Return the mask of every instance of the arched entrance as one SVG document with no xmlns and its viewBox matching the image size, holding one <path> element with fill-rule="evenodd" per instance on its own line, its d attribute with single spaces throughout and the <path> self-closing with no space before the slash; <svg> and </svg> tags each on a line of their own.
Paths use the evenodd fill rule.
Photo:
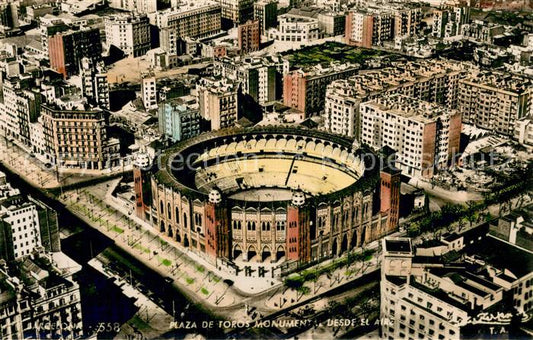
<svg viewBox="0 0 533 340">
<path fill-rule="evenodd" d="M 257 255 L 257 252 L 254 246 L 252 245 L 251 244 L 248 248 L 247 255 L 247 260 L 250 261 Z"/>
<path fill-rule="evenodd" d="M 353 231 L 350 244 L 350 248 L 353 249 L 357 247 L 357 232 L 355 231 Z"/>
<path fill-rule="evenodd" d="M 348 244 L 347 239 L 347 237 L 345 233 L 342 239 L 340 253 L 341 251 L 341 254 L 347 251 Z"/>
<path fill-rule="evenodd" d="M 271 256 L 271 251 L 269 247 L 268 246 L 264 246 L 261 255 L 261 261 L 263 262 L 270 258 Z"/>
<path fill-rule="evenodd" d="M 181 243 L 181 237 L 178 231 L 176 234 L 176 241 L 179 243 Z"/>
<path fill-rule="evenodd" d="M 285 251 L 284 247 L 280 245 L 277 249 L 276 252 L 276 261 L 278 261 L 285 257 Z"/>
<path fill-rule="evenodd" d="M 242 253 L 241 247 L 239 245 L 235 245 L 233 252 L 233 258 L 234 260 L 238 258 Z"/>
<path fill-rule="evenodd" d="M 169 225 L 168 232 L 168 236 L 172 238 L 173 236 L 173 231 L 171 227 Z"/>
<path fill-rule="evenodd" d="M 334 239 L 332 245 L 332 253 L 330 253 L 334 256 L 337 256 L 337 239 Z"/>
<path fill-rule="evenodd" d="M 164 233 L 165 231 L 165 225 L 163 221 L 161 221 L 160 226 L 160 232 Z"/>
<path fill-rule="evenodd" d="M 184 237 L 184 241 L 183 243 L 184 247 L 189 247 L 189 242 L 188 237 L 186 234 Z"/>
</svg>

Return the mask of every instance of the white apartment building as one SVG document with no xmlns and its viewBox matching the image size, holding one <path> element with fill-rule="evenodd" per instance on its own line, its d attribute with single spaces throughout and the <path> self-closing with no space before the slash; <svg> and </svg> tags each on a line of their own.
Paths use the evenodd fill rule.
<svg viewBox="0 0 533 340">
<path fill-rule="evenodd" d="M 104 64 L 100 63 L 94 66 L 89 58 L 83 58 L 80 72 L 82 83 L 82 95 L 88 99 L 90 103 L 104 109 L 110 109 L 109 92 L 109 84 L 107 79 L 107 75 Z"/>
<path fill-rule="evenodd" d="M 329 84 L 326 91 L 325 106 L 325 128 L 328 132 L 340 134 L 347 136 L 360 138 L 360 127 L 359 108 L 361 103 L 367 101 L 375 99 L 386 94 L 390 95 L 397 93 L 427 101 L 442 104 L 452 108 L 456 108 L 458 86 L 459 80 L 464 76 L 466 66 L 462 64 L 442 61 L 428 60 L 420 60 L 422 61 L 399 63 L 390 68 L 362 72 L 347 79 L 335 80 Z"/>
<path fill-rule="evenodd" d="M 196 92 L 198 99 L 200 114 L 203 118 L 211 122 L 211 131 L 234 126 L 238 119 L 238 86 L 234 83 L 227 80 L 216 80 L 209 78 L 202 78 L 196 87 Z"/>
<path fill-rule="evenodd" d="M 141 89 L 141 96 L 143 104 L 146 110 L 155 109 L 157 108 L 157 94 L 156 77 L 152 76 L 142 78 Z"/>
<path fill-rule="evenodd" d="M 305 43 L 310 43 L 323 37 L 319 26 L 319 20 L 315 18 L 305 17 L 297 15 L 287 14 L 278 16 L 278 28 L 268 30 L 267 35 L 270 39 L 286 42 Z"/>
<path fill-rule="evenodd" d="M 220 76 L 241 83 L 243 92 L 250 95 L 257 103 L 262 104 L 279 99 L 282 93 L 277 89 L 281 87 L 282 77 L 289 71 L 289 61 L 277 55 L 273 56 L 236 58 L 231 58 L 227 57 L 219 58 L 214 61 L 214 72 L 215 76 Z"/>
<path fill-rule="evenodd" d="M 148 17 L 144 14 L 138 15 L 134 14 L 129 15 L 111 16 L 105 18 L 105 26 L 106 44 L 108 49 L 112 45 L 120 49 L 127 55 L 131 55 L 134 57 L 142 56 L 151 48 L 151 41 L 149 21 Z"/>
<path fill-rule="evenodd" d="M 25 202 L 18 198 L 19 199 L 9 200 L 3 203 L 0 207 L 0 220 L 4 228 L 9 228 L 12 241 L 12 245 L 15 259 L 31 254 L 35 249 L 37 247 L 41 246 L 40 230 L 39 223 L 38 213 L 35 205 L 29 202 Z"/>
<path fill-rule="evenodd" d="M 358 108 L 359 104 L 356 100 L 338 92 L 336 85 L 342 84 L 343 80 L 334 82 L 326 89 L 325 116 L 325 128 L 328 132 L 349 137 L 356 137 L 358 122 Z"/>
<path fill-rule="evenodd" d="M 526 77 L 496 72 L 478 72 L 473 75 L 459 82 L 459 86 L 457 108 L 461 113 L 463 118 L 463 122 L 477 126 L 504 135 L 513 136 L 516 128 L 516 122 L 523 117 L 532 115 L 533 99 L 533 81 Z"/>
<path fill-rule="evenodd" d="M 368 145 L 377 150 L 387 146 L 396 151 L 395 166 L 407 175 L 412 176 L 432 177 L 437 167 L 447 167 L 454 153 L 459 151 L 461 127 L 461 115 L 455 110 L 402 95 L 393 95 L 383 97 L 361 104 L 361 142 Z"/>
<path fill-rule="evenodd" d="M 436 10 L 433 15 L 433 20 L 432 35 L 439 38 L 451 38 L 461 34 L 462 32 L 462 26 L 469 23 L 470 19 L 470 7 L 454 7 L 450 9 Z"/>
<path fill-rule="evenodd" d="M 529 117 L 524 117 L 516 121 L 514 135 L 515 140 L 522 144 L 529 145 L 533 146 L 533 120 Z"/>
</svg>

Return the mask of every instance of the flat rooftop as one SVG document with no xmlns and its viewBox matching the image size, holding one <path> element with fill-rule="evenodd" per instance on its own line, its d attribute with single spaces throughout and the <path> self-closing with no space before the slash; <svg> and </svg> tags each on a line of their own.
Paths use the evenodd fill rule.
<svg viewBox="0 0 533 340">
<path fill-rule="evenodd" d="M 412 248 L 410 239 L 386 239 L 385 242 L 386 251 L 389 252 L 412 253 Z"/>
</svg>

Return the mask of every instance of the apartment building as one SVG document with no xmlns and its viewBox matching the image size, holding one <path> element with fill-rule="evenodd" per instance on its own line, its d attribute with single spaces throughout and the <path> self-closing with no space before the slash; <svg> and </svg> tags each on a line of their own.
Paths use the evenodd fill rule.
<svg viewBox="0 0 533 340">
<path fill-rule="evenodd" d="M 6 236 L 7 244 L 2 244 L 4 240 L 0 241 L 3 246 L 2 252 L 6 251 L 13 254 L 15 260 L 28 255 L 41 245 L 39 222 L 36 206 L 28 202 L 24 202 L 19 196 L 18 198 L 9 200 L 3 203 L 0 207 L 0 226 L 3 236 Z M 7 259 L 11 260 L 11 258 L 2 256 Z"/>
<path fill-rule="evenodd" d="M 421 8 L 401 8 L 394 11 L 394 20 L 393 35 L 394 37 L 403 36 L 410 36 L 415 35 L 419 32 L 422 19 L 422 12 Z"/>
<path fill-rule="evenodd" d="M 474 125 L 504 135 L 513 136 L 516 126 L 516 122 L 523 117 L 531 115 L 532 111 L 533 91 L 533 83 L 530 78 L 503 73 L 491 72 L 479 72 L 459 82 L 457 107 L 463 118 L 463 122 Z"/>
<path fill-rule="evenodd" d="M 103 62 L 99 62 L 94 66 L 90 58 L 83 58 L 81 62 L 81 72 L 80 72 L 82 84 L 82 93 L 84 97 L 88 99 L 89 103 L 103 109 L 110 109 L 109 88 L 109 84 L 107 78 L 107 73 Z"/>
<path fill-rule="evenodd" d="M 157 108 L 157 85 L 155 76 L 151 75 L 143 77 L 141 84 L 141 98 L 144 106 L 146 110 L 149 110 Z"/>
<path fill-rule="evenodd" d="M 142 14 L 152 13 L 157 11 L 157 0 L 109 0 L 109 7 L 119 9 L 130 11 Z"/>
<path fill-rule="evenodd" d="M 533 145 L 533 121 L 531 117 L 523 117 L 515 122 L 515 126 L 514 137 L 519 143 L 527 145 Z"/>
<path fill-rule="evenodd" d="M 41 251 L 55 252 L 60 251 L 60 247 L 59 228 L 57 222 L 57 216 L 56 212 L 42 202 L 31 197 L 24 197 L 17 191 L 10 191 L 13 189 L 6 183 L 1 186 L 2 190 L 8 190 L 12 194 L 0 200 L 0 258 L 9 261 L 14 261 Z M 2 172 L 0 175 L 5 182 L 5 176 Z"/>
<path fill-rule="evenodd" d="M 365 71 L 349 78 L 333 81 L 327 88 L 325 98 L 325 128 L 328 132 L 359 138 L 360 130 L 359 106 L 363 102 L 375 99 L 386 94 L 390 95 L 396 93 L 430 102 L 442 104 L 451 108 L 456 108 L 459 80 L 463 78 L 466 72 L 467 65 L 445 61 L 422 60 L 415 62 L 404 62 L 396 64 L 392 67 L 378 70 Z"/>
<path fill-rule="evenodd" d="M 71 30 L 58 32 L 48 37 L 48 51 L 50 63 L 50 67 L 59 73 L 63 74 L 64 78 L 78 74 L 82 57 L 90 58 L 95 63 L 101 60 L 102 49 L 100 33 L 99 29 L 95 28 L 86 28 L 78 30 Z"/>
<path fill-rule="evenodd" d="M 217 130 L 229 127 L 233 127 L 239 118 L 238 113 L 238 88 L 237 84 L 225 79 L 221 80 L 210 78 L 202 78 L 197 84 L 195 91 L 198 97 L 199 108 L 201 117 L 206 120 L 210 121 L 211 125 L 211 130 Z"/>
<path fill-rule="evenodd" d="M 232 58 L 226 57 L 220 58 L 214 61 L 214 74 L 219 77 L 226 78 L 241 84 L 243 93 L 251 96 L 257 103 L 262 104 L 280 99 L 282 94 L 283 75 L 289 72 L 289 61 L 279 56 L 265 56 L 263 57 L 242 57 Z"/>
<path fill-rule="evenodd" d="M 71 276 L 82 268 L 80 266 L 62 253 L 36 255 L 34 258 L 28 258 L 10 265 L 15 269 L 11 270 L 5 267 L 0 268 L 0 288 L 3 292 L 0 296 L 0 332 L 4 338 L 16 339 L 31 338 L 38 339 L 49 338 L 78 339 L 83 337 L 83 330 L 80 289 L 78 284 Z"/>
<path fill-rule="evenodd" d="M 253 18 L 254 4 L 254 0 L 215 0 L 221 7 L 221 16 L 223 23 L 223 28 L 231 28 L 244 23 L 249 20 Z"/>
<path fill-rule="evenodd" d="M 436 241 L 434 245 L 424 244 L 414 247 L 410 239 L 390 237 L 382 240 L 383 248 L 380 288 L 381 292 L 380 319 L 390 321 L 381 325 L 382 338 L 390 339 L 409 338 L 438 339 L 487 338 L 496 334 L 508 336 L 512 321 L 516 317 L 523 322 L 522 316 L 516 314 L 513 304 L 519 302 L 514 292 L 526 286 L 526 295 L 530 294 L 533 274 L 522 263 L 512 264 L 518 259 L 499 251 L 501 259 L 495 260 L 479 253 L 472 257 L 474 250 L 483 247 L 504 249 L 515 255 L 520 252 L 520 258 L 526 262 L 531 261 L 531 255 L 506 244 L 482 235 L 475 239 L 467 240 L 468 235 L 451 234 Z M 458 252 L 463 255 L 464 260 L 460 262 L 443 261 L 444 256 L 452 251 Z"/>
<path fill-rule="evenodd" d="M 187 96 L 172 99 L 164 102 L 159 105 L 158 115 L 159 131 L 162 135 L 174 142 L 188 139 L 200 134 L 200 118 L 201 118 L 198 104 L 193 96 Z"/>
<path fill-rule="evenodd" d="M 347 44 L 361 47 L 370 48 L 373 46 L 381 46 L 385 41 L 389 41 L 393 39 L 394 27 L 394 16 L 389 12 L 378 10 L 357 10 L 353 11 L 349 11 L 346 17 L 345 39 Z"/>
<path fill-rule="evenodd" d="M 285 42 L 300 43 L 309 43 L 322 38 L 322 34 L 320 30 L 318 19 L 297 14 L 292 14 L 289 13 L 278 16 L 278 27 L 271 29 L 266 33 L 269 39 Z"/>
<path fill-rule="evenodd" d="M 462 7 L 458 6 L 440 10 L 436 10 L 433 15 L 432 35 L 439 38 L 449 38 L 454 37 L 462 33 L 462 26 L 469 23 L 470 19 L 470 7 Z"/>
<path fill-rule="evenodd" d="M 151 47 L 151 40 L 149 20 L 146 14 L 131 14 L 127 15 L 119 15 L 106 17 L 105 22 L 105 27 L 106 43 L 108 48 L 112 45 L 123 51 L 126 55 L 130 55 L 134 57 L 138 57 L 144 55 Z"/>
<path fill-rule="evenodd" d="M 30 79 L 26 76 L 4 79 L 2 89 L 3 99 L 0 103 L 0 130 L 3 136 L 13 139 L 26 146 L 31 146 L 30 124 L 37 121 L 40 111 L 41 99 L 41 95 L 37 90 L 32 88 Z"/>
<path fill-rule="evenodd" d="M 341 64 L 332 64 L 326 67 L 318 65 L 305 69 L 299 69 L 291 71 L 284 76 L 283 87 L 283 101 L 285 105 L 296 109 L 302 112 L 307 116 L 311 114 L 322 112 L 325 104 L 326 88 L 333 81 L 347 78 L 355 74 L 359 70 L 359 65 L 344 62 Z"/>
<path fill-rule="evenodd" d="M 103 111 L 61 110 L 49 105 L 42 105 L 40 121 L 43 127 L 45 142 L 45 153 L 49 161 L 56 166 L 77 169 L 101 170 L 118 165 L 120 157 L 120 144 L 118 139 L 107 137 L 106 126 L 106 116 Z"/>
<path fill-rule="evenodd" d="M 405 96 L 396 94 L 391 96 L 384 96 L 368 102 L 362 103 L 360 108 L 361 116 L 361 142 L 368 145 L 377 150 L 387 146 L 396 151 L 394 166 L 409 176 L 422 176 L 430 179 L 438 169 L 447 168 L 454 156 L 459 150 L 461 127 L 461 117 L 458 111 L 446 107 Z"/>
<path fill-rule="evenodd" d="M 253 4 L 254 8 L 253 19 L 259 21 L 260 27 L 260 34 L 264 35 L 268 29 L 273 28 L 277 26 L 277 1 L 271 0 L 261 0 Z"/>
<path fill-rule="evenodd" d="M 160 47 L 166 52 L 172 55 L 178 54 L 178 48 L 177 43 L 179 38 L 204 38 L 220 32 L 221 28 L 221 6 L 215 2 L 209 1 L 188 1 L 177 7 L 157 12 L 154 23 L 159 29 Z"/>
<path fill-rule="evenodd" d="M 238 49 L 241 54 L 247 54 L 254 51 L 258 51 L 260 48 L 261 39 L 260 32 L 260 21 L 254 21 L 250 20 L 245 23 L 238 26 Z"/>
</svg>

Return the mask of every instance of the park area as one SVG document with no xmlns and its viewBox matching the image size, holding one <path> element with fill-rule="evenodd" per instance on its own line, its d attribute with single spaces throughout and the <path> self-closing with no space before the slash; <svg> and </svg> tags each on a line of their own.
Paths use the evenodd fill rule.
<svg viewBox="0 0 533 340">
<path fill-rule="evenodd" d="M 400 57 L 399 55 L 392 54 L 388 52 L 372 49 L 368 49 L 351 46 L 336 42 L 327 42 L 327 43 L 305 47 L 295 51 L 291 50 L 284 53 L 288 57 L 292 67 L 303 68 L 320 64 L 329 64 L 336 61 L 339 62 L 349 62 L 364 65 L 366 60 L 372 59 L 378 57 L 389 57 L 389 59 L 396 59 Z"/>
</svg>

